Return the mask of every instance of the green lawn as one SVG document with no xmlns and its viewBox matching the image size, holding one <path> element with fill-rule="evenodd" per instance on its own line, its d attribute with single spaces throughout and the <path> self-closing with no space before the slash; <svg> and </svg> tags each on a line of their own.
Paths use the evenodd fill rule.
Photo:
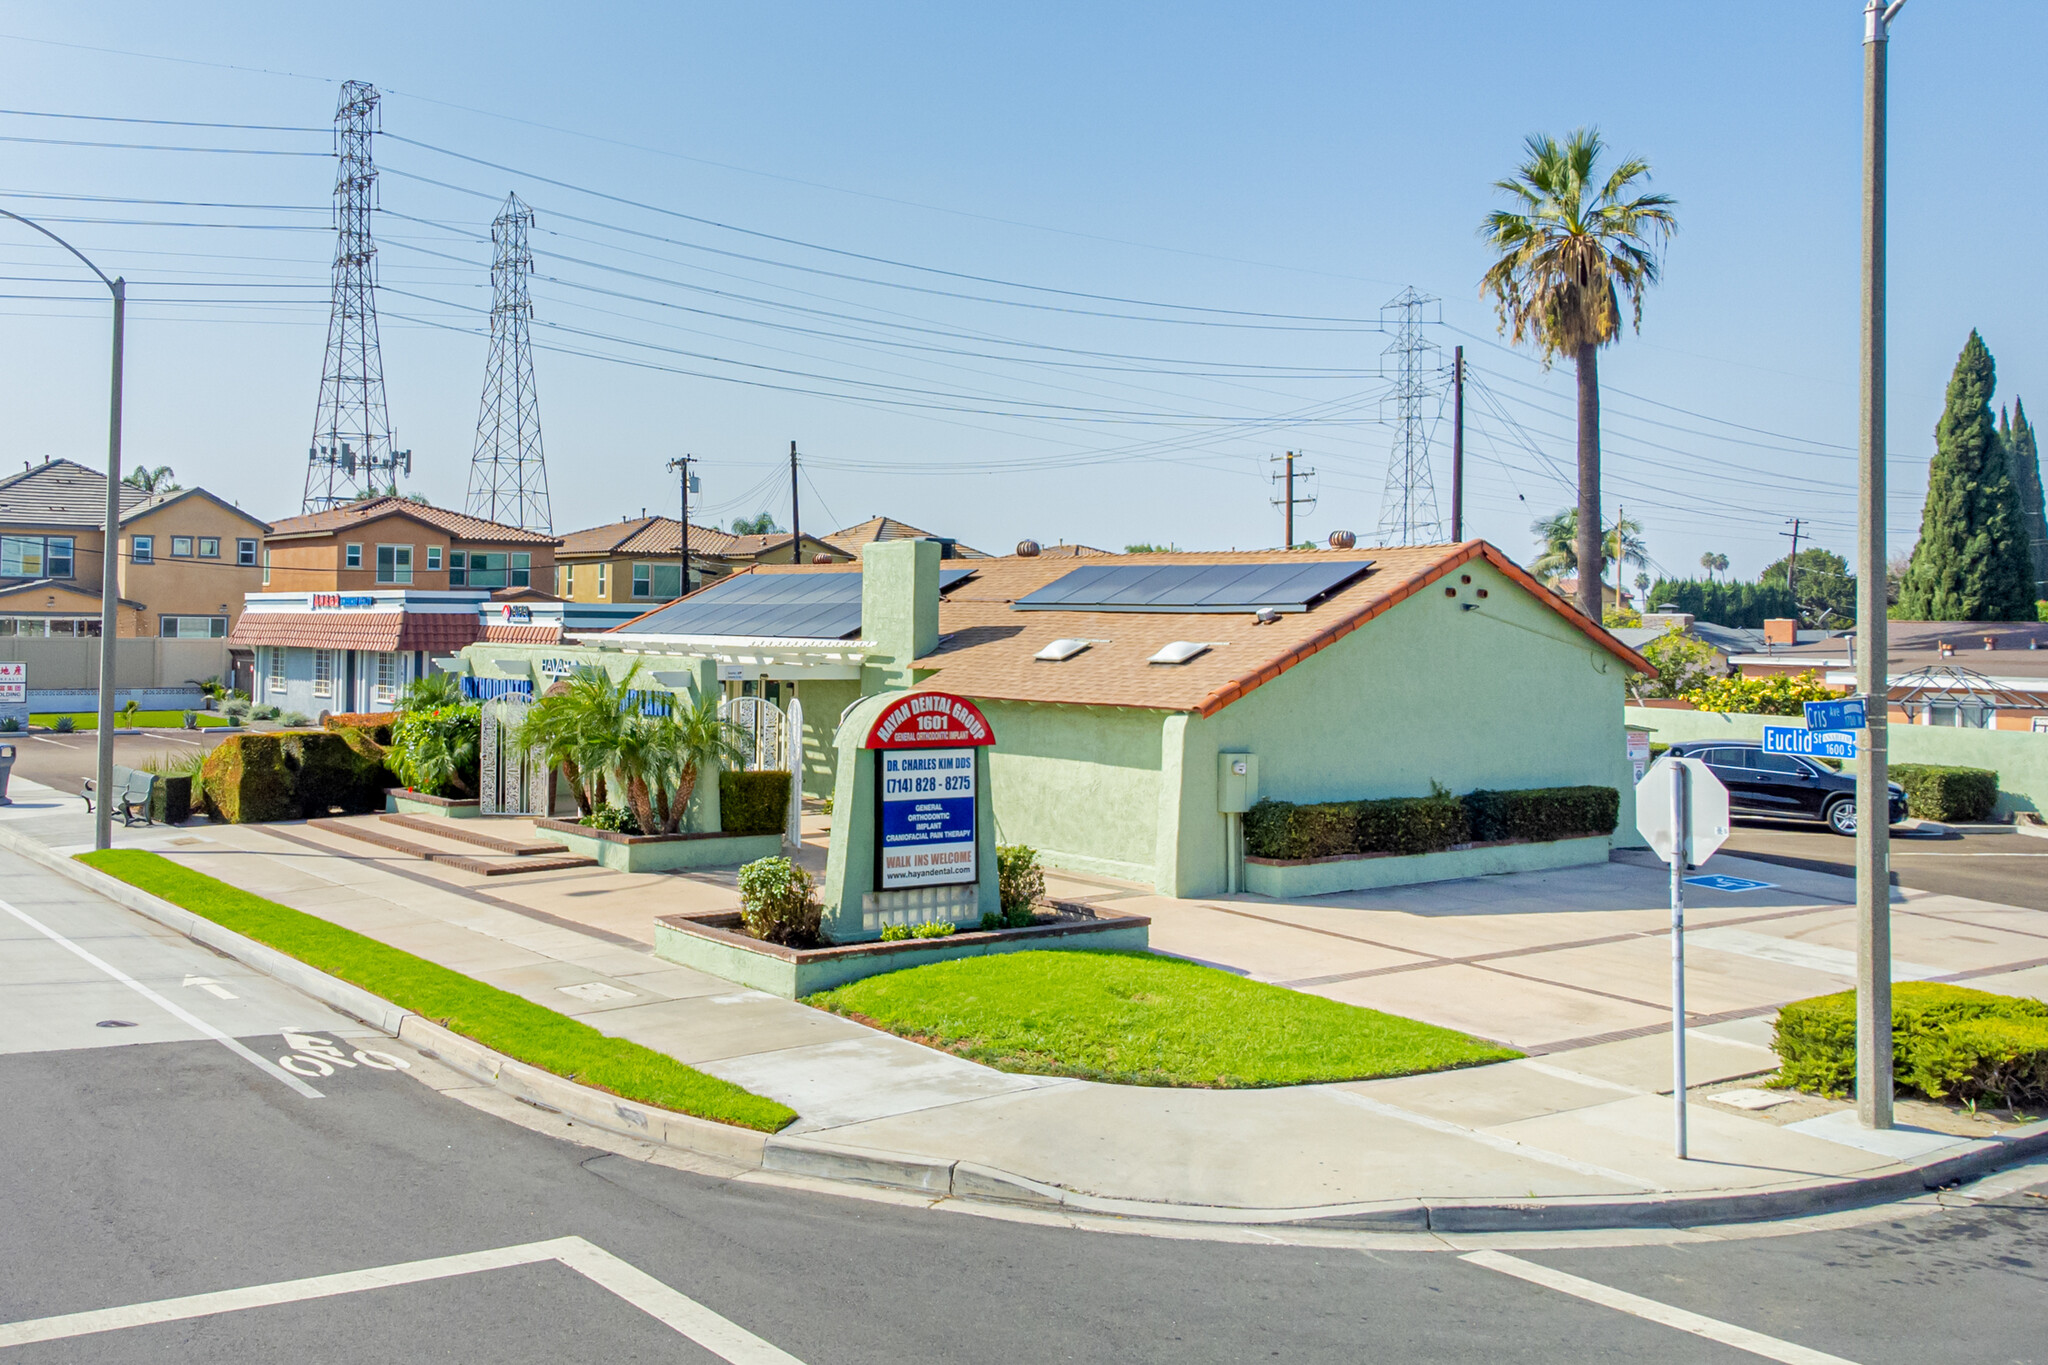
<svg viewBox="0 0 2048 1365">
<path fill-rule="evenodd" d="M 116 727 L 149 728 L 182 728 L 184 712 L 180 711 L 142 710 L 137 712 L 131 720 L 116 711 Z M 61 716 L 68 715 L 76 731 L 96 730 L 98 717 L 96 712 L 79 713 L 35 713 L 29 717 L 31 725 L 55 728 Z M 218 713 L 201 711 L 196 713 L 198 725 L 202 728 L 225 726 L 232 723 Z"/>
<path fill-rule="evenodd" d="M 1138 952 L 1023 951 L 942 962 L 875 976 L 808 997 L 806 1002 L 1008 1071 L 1135 1084 L 1227 1088 L 1274 1086 L 1401 1075 L 1510 1059 L 1523 1055 L 1440 1027 L 1248 980 L 1192 962 Z"/>
<path fill-rule="evenodd" d="M 145 851 L 116 849 L 77 855 L 82 862 L 340 978 L 515 1059 L 630 1100 L 743 1127 L 774 1132 L 797 1118 L 793 1110 L 630 1041 L 607 1037 L 590 1026 L 512 994 L 305 913 L 249 893 Z"/>
</svg>

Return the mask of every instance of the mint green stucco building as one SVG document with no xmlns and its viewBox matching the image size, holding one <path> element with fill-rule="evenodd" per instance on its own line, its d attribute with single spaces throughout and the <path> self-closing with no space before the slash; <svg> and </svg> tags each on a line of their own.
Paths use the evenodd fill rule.
<svg viewBox="0 0 2048 1365">
<path fill-rule="evenodd" d="M 804 791 L 820 797 L 834 790 L 837 720 L 854 701 L 897 688 L 931 687 L 974 699 L 995 728 L 988 796 L 997 842 L 1029 844 L 1050 867 L 1135 881 L 1176 897 L 1215 894 L 1243 886 L 1241 846 L 1231 808 L 1257 796 L 1306 801 L 1421 795 L 1431 791 L 1608 784 L 1622 793 L 1618 842 L 1636 843 L 1623 718 L 1626 679 L 1649 665 L 1486 543 L 1352 550 L 942 561 L 937 542 L 901 540 L 868 546 L 860 565 L 762 568 L 723 581 L 616 630 L 548 645 L 485 643 L 466 648 L 460 667 L 482 678 L 526 678 L 542 686 L 576 662 L 621 672 L 637 659 L 650 686 L 718 685 L 733 691 L 772 683 L 802 704 Z M 1337 583 L 1281 610 L 1260 613 L 1155 605 L 1032 609 L 1035 592 L 1068 593 L 1069 573 L 1108 565 L 1127 579 L 1147 568 L 1231 578 L 1244 572 Z M 800 575 L 842 603 L 842 617 L 710 614 L 712 592 L 761 574 Z M 822 636 L 739 632 L 802 620 L 850 631 Z M 1556 865 L 1507 847 L 1485 870 Z M 1574 850 L 1576 861 L 1605 860 L 1608 840 Z M 821 583 L 822 575 L 860 575 L 857 616 L 850 583 Z M 723 635 L 691 628 L 715 620 Z"/>
</svg>

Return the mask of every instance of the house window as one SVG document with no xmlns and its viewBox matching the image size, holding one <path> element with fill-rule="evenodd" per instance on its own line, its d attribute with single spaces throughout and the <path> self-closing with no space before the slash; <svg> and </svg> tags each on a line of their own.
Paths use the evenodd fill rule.
<svg viewBox="0 0 2048 1365">
<path fill-rule="evenodd" d="M 378 545 L 377 549 L 376 582 L 383 584 L 410 584 L 412 580 L 412 563 L 413 547 L 408 545 Z"/>
<path fill-rule="evenodd" d="M 527 552 L 506 553 L 490 552 L 470 552 L 468 559 L 468 586 L 484 588 L 525 587 L 531 585 L 531 555 Z"/>
<path fill-rule="evenodd" d="M 285 650 L 281 647 L 272 647 L 268 649 L 269 663 L 269 672 L 267 688 L 272 694 L 284 692 L 286 684 L 285 661 Z"/>
<path fill-rule="evenodd" d="M 451 587 L 467 586 L 467 552 L 451 550 L 449 557 L 449 581 Z"/>
<path fill-rule="evenodd" d="M 153 536 L 145 535 L 137 535 L 132 538 L 131 557 L 133 564 L 153 564 Z"/>
<path fill-rule="evenodd" d="M 194 553 L 194 538 L 189 536 L 175 536 L 171 537 L 171 556 L 175 558 L 192 558 Z"/>
<path fill-rule="evenodd" d="M 360 569 L 362 565 L 362 545 L 358 543 L 349 543 L 344 546 L 345 567 L 351 569 Z"/>
<path fill-rule="evenodd" d="M 262 555 L 262 584 L 268 586 L 271 581 L 271 553 L 266 549 Z M 242 542 L 246 544 L 250 542 Z"/>
<path fill-rule="evenodd" d="M 173 639 L 223 639 L 227 633 L 227 618 L 222 616 L 163 615 L 159 617 L 160 625 L 160 638 Z"/>
<path fill-rule="evenodd" d="M 98 618 L 32 618 L 0 617 L 0 637 L 57 637 L 96 638 L 101 635 L 101 623 Z"/>
<path fill-rule="evenodd" d="M 216 537 L 199 537 L 197 545 L 197 552 L 199 557 L 216 559 L 220 557 L 220 539 Z"/>
<path fill-rule="evenodd" d="M 437 572 L 441 570 L 443 551 L 441 546 L 429 546 L 426 552 L 426 567 L 428 571 Z"/>
<path fill-rule="evenodd" d="M 681 595 L 681 564 L 653 563 L 635 563 L 633 567 L 632 596 L 637 599 L 672 600 Z"/>
<path fill-rule="evenodd" d="M 511 586 L 520 587 L 531 587 L 531 556 L 529 552 L 516 552 L 511 555 Z"/>
<path fill-rule="evenodd" d="M 329 698 L 333 697 L 334 671 L 334 652 L 322 649 L 313 651 L 313 672 L 312 695 L 316 698 Z"/>
<path fill-rule="evenodd" d="M 238 538 L 237 543 L 237 562 L 239 566 L 251 567 L 257 565 L 258 541 L 253 538 Z"/>
<path fill-rule="evenodd" d="M 600 563 L 597 567 L 597 590 L 596 594 L 599 600 L 606 600 L 608 582 L 608 564 Z"/>
<path fill-rule="evenodd" d="M 372 698 L 373 704 L 380 707 L 392 705 L 397 698 L 399 663 L 396 655 L 386 653 L 377 655 Z"/>
<path fill-rule="evenodd" d="M 0 537 L 0 576 L 32 578 L 70 578 L 73 572 L 73 537 L 11 536 Z"/>
</svg>

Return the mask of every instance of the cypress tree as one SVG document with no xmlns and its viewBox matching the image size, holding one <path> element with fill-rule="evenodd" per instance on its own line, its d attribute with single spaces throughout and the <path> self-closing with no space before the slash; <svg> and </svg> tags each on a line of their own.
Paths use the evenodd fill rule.
<svg viewBox="0 0 2048 1365">
<path fill-rule="evenodd" d="M 1936 431 L 1936 453 L 1931 464 L 1921 534 L 1901 584 L 1898 617 L 1919 620 L 2022 620 L 2034 618 L 2031 562 L 2005 455 L 1992 415 L 1991 398 L 1995 385 L 1995 362 L 1974 328 L 1953 371 Z"/>
<path fill-rule="evenodd" d="M 2001 421 L 2013 488 L 2018 502 L 2020 521 L 2030 551 L 2032 594 L 2038 600 L 2048 600 L 2048 509 L 2044 509 L 2044 495 L 2036 439 L 2019 400 L 2015 400 L 2009 425 Z"/>
</svg>

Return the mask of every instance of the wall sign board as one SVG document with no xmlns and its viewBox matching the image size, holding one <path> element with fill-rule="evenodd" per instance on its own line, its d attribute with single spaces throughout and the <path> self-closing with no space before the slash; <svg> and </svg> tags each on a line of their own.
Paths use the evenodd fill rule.
<svg viewBox="0 0 2048 1365">
<path fill-rule="evenodd" d="M 940 749 L 889 749 L 878 754 L 877 781 L 880 803 L 878 875 L 880 890 L 893 890 L 977 881 L 976 849 L 977 811 L 975 772 L 977 757 L 971 746 Z"/>
<path fill-rule="evenodd" d="M 25 703 L 26 698 L 25 675 L 25 662 L 0 662 L 0 703 Z"/>
<path fill-rule="evenodd" d="M 872 726 L 863 747 L 874 749 L 993 746 L 993 731 L 983 714 L 969 700 L 939 692 L 910 693 L 883 711 Z"/>
</svg>

